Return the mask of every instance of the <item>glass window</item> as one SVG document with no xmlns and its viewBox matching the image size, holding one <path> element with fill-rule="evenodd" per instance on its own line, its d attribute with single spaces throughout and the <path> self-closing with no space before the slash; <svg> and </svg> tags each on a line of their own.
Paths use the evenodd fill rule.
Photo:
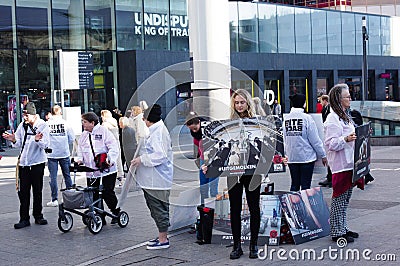
<svg viewBox="0 0 400 266">
<path fill-rule="evenodd" d="M 311 24 L 310 9 L 306 8 L 296 8 L 295 11 L 295 33 L 296 53 L 308 54 L 311 54 Z"/>
<path fill-rule="evenodd" d="M 52 14 L 53 36 L 53 48 L 56 49 L 62 48 L 63 49 L 85 49 L 85 39 L 81 37 L 85 35 L 84 26 L 84 12 L 83 1 L 65 0 L 53 0 L 52 5 Z"/>
<path fill-rule="evenodd" d="M 112 22 L 111 15 L 113 11 L 114 2 L 111 0 L 98 1 L 96 0 L 85 0 L 85 16 L 86 38 L 87 49 L 100 50 L 104 50 L 113 49 Z"/>
<path fill-rule="evenodd" d="M 357 12 L 366 13 L 367 0 L 351 0 L 351 11 L 353 12 Z"/>
<path fill-rule="evenodd" d="M 169 0 L 145 0 L 144 3 L 144 33 L 145 43 L 144 47 L 148 50 L 150 49 L 165 50 L 169 50 L 168 39 L 168 7 Z"/>
<path fill-rule="evenodd" d="M 381 9 L 379 4 L 378 5 L 376 1 L 377 0 L 368 0 L 367 11 L 368 14 L 377 14 L 377 15 L 381 14 Z M 377 2 L 379 3 L 379 2 L 381 1 Z"/>
<path fill-rule="evenodd" d="M 238 2 L 239 18 L 239 52 L 257 52 L 258 48 L 258 34 L 257 5 L 250 3 L 246 3 Z"/>
<path fill-rule="evenodd" d="M 355 55 L 355 46 L 356 42 L 355 39 L 356 35 L 355 22 L 354 14 L 352 13 L 343 12 L 341 17 L 342 21 L 342 51 L 344 55 Z"/>
<path fill-rule="evenodd" d="M 189 49 L 188 21 L 187 10 L 187 5 L 186 0 L 170 0 L 170 26 L 171 50 L 184 51 L 188 51 Z"/>
<path fill-rule="evenodd" d="M 0 127 L 7 128 L 7 125 L 14 125 L 13 121 L 15 120 L 16 116 L 12 108 L 16 105 L 12 105 L 16 102 L 11 99 L 15 96 L 14 71 L 13 52 L 12 50 L 0 50 L 0 111 Z M 16 129 L 13 126 L 12 129 Z"/>
<path fill-rule="evenodd" d="M 389 4 L 382 4 L 381 8 L 382 12 L 381 14 L 384 15 L 390 16 L 394 16 L 396 15 L 396 11 L 394 7 L 393 3 Z"/>
<path fill-rule="evenodd" d="M 389 56 L 391 55 L 391 33 L 390 35 L 391 29 L 391 19 L 388 17 L 381 17 L 381 31 L 382 51 L 382 55 Z"/>
<path fill-rule="evenodd" d="M 142 0 L 116 0 L 116 28 L 117 46 L 117 50 L 123 51 L 126 50 L 138 50 L 142 49 L 142 22 L 143 18 L 142 7 Z"/>
<path fill-rule="evenodd" d="M 312 53 L 315 54 L 327 54 L 327 38 L 326 25 L 327 27 L 326 14 L 328 12 L 315 9 L 311 9 L 312 32 Z"/>
<path fill-rule="evenodd" d="M 362 14 L 355 14 L 355 19 L 356 37 L 355 41 L 356 43 L 356 48 L 355 46 L 356 51 L 356 55 L 362 55 L 363 53 L 363 45 L 362 26 L 362 17 L 366 15 Z"/>
<path fill-rule="evenodd" d="M 390 22 L 391 27 L 390 28 L 390 33 L 391 38 L 390 42 L 391 44 L 390 55 L 393 56 L 400 56 L 400 45 L 398 45 L 400 42 L 400 35 L 398 34 L 398 30 L 400 27 L 400 17 L 392 17 L 390 18 L 391 24 Z M 396 32 L 396 34 L 393 33 Z"/>
<path fill-rule="evenodd" d="M 32 1 L 16 0 L 16 22 L 17 32 L 18 48 L 29 49 L 49 49 L 49 36 L 48 13 L 48 9 L 49 3 L 45 0 Z"/>
<path fill-rule="evenodd" d="M 294 7 L 282 6 L 277 6 L 278 39 L 278 45 L 279 53 L 295 53 L 295 49 L 294 26 Z"/>
<path fill-rule="evenodd" d="M 258 5 L 259 11 L 259 46 L 260 52 L 273 53 L 277 53 L 277 41 L 278 37 L 277 30 L 277 26 L 276 5 Z"/>
<path fill-rule="evenodd" d="M 230 41 L 230 48 L 231 52 L 238 52 L 239 50 L 238 45 L 239 41 L 239 29 L 238 24 L 239 26 L 238 19 L 238 6 L 237 8 L 238 3 L 236 2 L 229 2 L 229 21 Z"/>
<path fill-rule="evenodd" d="M 330 11 L 328 12 L 327 13 L 327 25 L 328 47 L 328 54 L 340 54 L 342 53 L 341 48 L 341 13 L 339 12 L 334 11 Z"/>
<path fill-rule="evenodd" d="M 367 16 L 368 33 L 369 37 L 368 42 L 368 54 L 371 55 L 381 55 L 381 50 L 380 25 L 380 17 L 378 16 Z"/>
<path fill-rule="evenodd" d="M 44 50 L 25 49 L 23 50 L 18 50 L 18 65 L 19 81 L 20 95 L 27 95 L 30 102 L 34 102 L 38 113 L 43 119 L 46 111 L 50 111 L 51 92 L 50 75 L 50 60 L 52 51 Z"/>
<path fill-rule="evenodd" d="M 12 22 L 12 12 L 11 5 L 12 5 L 11 1 L 3 1 L 1 2 L 0 3 L 0 12 L 1 16 L 0 21 L 0 48 L 12 48 L 13 46 Z"/>
</svg>

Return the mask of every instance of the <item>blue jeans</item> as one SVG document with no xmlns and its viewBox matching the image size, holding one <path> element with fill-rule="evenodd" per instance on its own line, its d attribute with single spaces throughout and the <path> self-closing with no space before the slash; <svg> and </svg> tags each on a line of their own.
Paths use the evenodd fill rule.
<svg viewBox="0 0 400 266">
<path fill-rule="evenodd" d="M 311 162 L 309 163 L 292 163 L 288 164 L 290 172 L 291 178 L 291 186 L 290 191 L 296 191 L 308 189 L 311 187 L 311 183 L 314 166 L 315 162 Z"/>
<path fill-rule="evenodd" d="M 201 204 L 203 204 L 205 198 L 214 197 L 216 197 L 218 193 L 218 185 L 219 179 L 218 177 L 212 178 L 207 178 L 201 169 L 200 170 L 199 172 L 200 186 Z M 200 165 L 201 165 L 205 162 L 202 160 L 200 160 Z"/>
<path fill-rule="evenodd" d="M 48 168 L 50 175 L 50 184 L 52 201 L 54 201 L 58 199 L 58 189 L 57 180 L 58 164 L 60 165 L 65 182 L 66 187 L 72 187 L 73 184 L 70 175 L 69 167 L 70 165 L 70 159 L 71 158 L 68 157 L 64 158 L 55 159 L 51 158 L 48 158 Z"/>
</svg>

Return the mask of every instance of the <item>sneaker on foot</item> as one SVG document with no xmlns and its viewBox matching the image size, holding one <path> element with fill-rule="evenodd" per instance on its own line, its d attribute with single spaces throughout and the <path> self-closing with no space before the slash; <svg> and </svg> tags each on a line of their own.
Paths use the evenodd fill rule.
<svg viewBox="0 0 400 266">
<path fill-rule="evenodd" d="M 58 207 L 59 203 L 58 205 L 58 200 L 53 200 L 55 201 L 51 201 L 46 204 L 47 207 Z"/>
<path fill-rule="evenodd" d="M 159 238 L 157 237 L 153 239 L 152 239 L 147 242 L 147 245 L 151 245 L 159 241 Z"/>
<path fill-rule="evenodd" d="M 147 247 L 148 251 L 149 250 L 166 249 L 170 247 L 169 240 L 166 241 L 168 242 L 162 243 L 161 243 L 158 241 L 152 244 L 148 244 Z"/>
</svg>

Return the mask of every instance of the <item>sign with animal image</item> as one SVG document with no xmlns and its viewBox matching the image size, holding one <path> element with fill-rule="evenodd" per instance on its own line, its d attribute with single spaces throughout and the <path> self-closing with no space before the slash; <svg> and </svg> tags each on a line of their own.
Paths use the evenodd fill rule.
<svg viewBox="0 0 400 266">
<path fill-rule="evenodd" d="M 259 174 L 265 174 L 269 172 L 273 162 L 282 165 L 280 169 L 284 170 L 283 164 L 280 158 L 274 158 L 275 155 L 282 156 L 284 152 L 276 153 L 277 139 L 277 132 L 275 128 L 274 120 L 269 117 L 255 117 L 253 118 L 225 120 L 209 122 L 203 126 L 203 146 L 205 163 L 208 169 L 205 177 L 230 176 L 235 176 Z"/>
<path fill-rule="evenodd" d="M 369 173 L 370 169 L 370 155 L 371 147 L 370 149 L 371 126 L 370 122 L 357 127 L 356 127 L 355 131 L 357 138 L 355 141 L 354 149 L 354 163 L 353 176 L 352 181 L 353 183 L 364 176 Z"/>
<path fill-rule="evenodd" d="M 279 245 L 280 240 L 281 214 L 281 206 L 278 195 L 260 195 L 260 217 L 261 215 L 258 243 L 260 246 L 265 244 L 273 246 Z M 231 233 L 230 218 L 230 207 L 228 195 L 226 193 L 223 197 L 217 197 L 215 204 L 213 238 L 220 239 L 221 243 L 227 245 L 233 242 L 233 237 Z M 250 241 L 250 215 L 246 199 L 243 193 L 242 203 L 241 224 L 241 240 L 244 242 Z"/>
<path fill-rule="evenodd" d="M 297 192 L 289 192 L 280 196 L 281 207 L 286 220 L 289 225 L 291 233 L 296 244 L 299 244 L 313 240 L 330 234 L 329 215 L 329 210 L 322 193 L 321 186 Z"/>
</svg>

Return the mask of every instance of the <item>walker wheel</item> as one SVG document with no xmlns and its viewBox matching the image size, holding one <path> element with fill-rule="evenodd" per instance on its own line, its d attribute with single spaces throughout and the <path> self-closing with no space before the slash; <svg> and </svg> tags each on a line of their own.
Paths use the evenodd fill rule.
<svg viewBox="0 0 400 266">
<path fill-rule="evenodd" d="M 129 222 L 129 218 L 128 214 L 124 211 L 120 211 L 118 215 L 118 225 L 122 228 L 126 227 L 127 226 Z"/>
<path fill-rule="evenodd" d="M 94 216 L 94 220 L 92 217 L 88 218 L 88 227 L 89 231 L 93 234 L 97 234 L 98 233 L 102 230 L 103 224 L 101 217 L 99 215 L 95 214 Z"/>
<path fill-rule="evenodd" d="M 59 230 L 65 233 L 70 231 L 73 225 L 73 218 L 71 214 L 67 212 L 64 212 L 64 215 L 65 219 L 62 218 L 62 216 L 59 216 L 58 221 L 58 226 Z"/>
<path fill-rule="evenodd" d="M 85 210 L 84 213 L 83 217 L 82 215 L 82 220 L 83 224 L 87 226 L 88 224 L 88 219 L 89 221 L 88 213 L 91 211 L 89 210 Z"/>
</svg>

